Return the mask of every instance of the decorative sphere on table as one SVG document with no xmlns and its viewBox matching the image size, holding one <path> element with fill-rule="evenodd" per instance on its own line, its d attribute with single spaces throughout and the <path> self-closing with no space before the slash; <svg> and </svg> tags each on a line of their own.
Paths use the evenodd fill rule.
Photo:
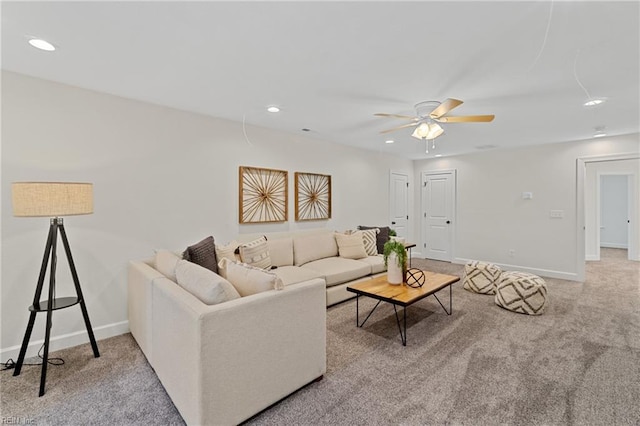
<svg viewBox="0 0 640 426">
<path fill-rule="evenodd" d="M 424 271 L 416 268 L 411 268 L 406 271 L 406 283 L 409 287 L 416 288 L 422 287 L 426 281 L 426 277 Z"/>
</svg>

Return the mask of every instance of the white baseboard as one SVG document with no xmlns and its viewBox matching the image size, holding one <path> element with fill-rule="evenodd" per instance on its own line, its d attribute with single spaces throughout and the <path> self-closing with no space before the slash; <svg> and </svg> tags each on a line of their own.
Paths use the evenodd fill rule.
<svg viewBox="0 0 640 426">
<path fill-rule="evenodd" d="M 51 337 L 49 347 L 50 352 L 88 343 L 89 339 L 86 330 Z M 123 334 L 128 333 L 129 329 L 128 321 L 121 322 L 93 328 L 94 336 L 97 341 Z M 10 358 L 16 361 L 18 357 L 21 346 L 19 345 L 6 348 L 0 349 L 0 359 L 3 363 Z M 38 352 L 45 340 L 30 341 L 27 349 L 26 358 L 37 356 Z"/>
<path fill-rule="evenodd" d="M 495 263 L 504 270 L 525 272 L 537 275 L 544 277 L 554 278 L 573 281 L 579 281 L 577 273 L 573 273 L 569 272 L 549 270 L 537 268 L 533 268 L 516 265 L 505 264 Z M 458 264 L 466 264 L 470 259 L 456 258 L 451 262 Z"/>
<path fill-rule="evenodd" d="M 628 244 L 612 243 L 601 242 L 600 246 L 606 248 L 624 249 L 628 249 Z"/>
<path fill-rule="evenodd" d="M 594 254 L 595 255 L 586 255 L 585 258 L 586 261 L 600 261 L 600 257 L 599 256 Z"/>
</svg>

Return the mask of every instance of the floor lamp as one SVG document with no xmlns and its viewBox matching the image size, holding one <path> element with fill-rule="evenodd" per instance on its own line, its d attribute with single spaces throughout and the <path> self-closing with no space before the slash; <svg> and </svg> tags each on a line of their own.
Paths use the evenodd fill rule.
<svg viewBox="0 0 640 426">
<path fill-rule="evenodd" d="M 93 185 L 89 183 L 55 182 L 18 182 L 12 184 L 12 193 L 13 215 L 19 217 L 51 217 L 48 236 L 33 303 L 29 308 L 30 314 L 28 323 L 13 376 L 19 375 L 22 367 L 37 313 L 46 312 L 46 326 L 39 396 L 44 396 L 48 359 L 49 345 L 53 311 L 80 304 L 87 331 L 95 358 L 100 356 L 90 322 L 65 230 L 62 216 L 93 214 Z M 55 282 L 57 257 L 56 253 L 58 234 L 60 235 L 69 264 L 76 292 L 76 297 L 68 297 L 56 298 L 55 291 Z M 48 265 L 50 266 L 48 296 L 46 300 L 40 300 Z"/>
</svg>

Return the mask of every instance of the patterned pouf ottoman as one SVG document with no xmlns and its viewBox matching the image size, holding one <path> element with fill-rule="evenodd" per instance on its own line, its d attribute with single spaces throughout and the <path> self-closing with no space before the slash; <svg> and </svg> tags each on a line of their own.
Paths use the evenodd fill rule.
<svg viewBox="0 0 640 426">
<path fill-rule="evenodd" d="M 501 307 L 514 312 L 532 315 L 538 315 L 542 314 L 547 304 L 547 290 L 545 282 L 542 278 L 532 274 L 522 272 L 506 271 L 502 273 L 496 286 L 495 303 Z"/>
<path fill-rule="evenodd" d="M 465 273 L 463 281 L 463 286 L 465 289 L 475 293 L 484 294 L 495 294 L 495 286 L 502 272 L 501 268 L 494 264 L 480 261 L 470 261 L 464 266 Z"/>
</svg>

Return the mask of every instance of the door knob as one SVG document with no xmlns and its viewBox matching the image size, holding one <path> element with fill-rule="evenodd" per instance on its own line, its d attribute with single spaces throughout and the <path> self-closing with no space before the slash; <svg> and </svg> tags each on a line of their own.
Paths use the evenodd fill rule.
<svg viewBox="0 0 640 426">
<path fill-rule="evenodd" d="M 397 223 L 395 222 L 391 222 L 392 225 L 395 225 Z"/>
<path fill-rule="evenodd" d="M 447 219 L 446 224 L 450 224 L 451 223 L 449 219 L 448 221 Z"/>
</svg>

